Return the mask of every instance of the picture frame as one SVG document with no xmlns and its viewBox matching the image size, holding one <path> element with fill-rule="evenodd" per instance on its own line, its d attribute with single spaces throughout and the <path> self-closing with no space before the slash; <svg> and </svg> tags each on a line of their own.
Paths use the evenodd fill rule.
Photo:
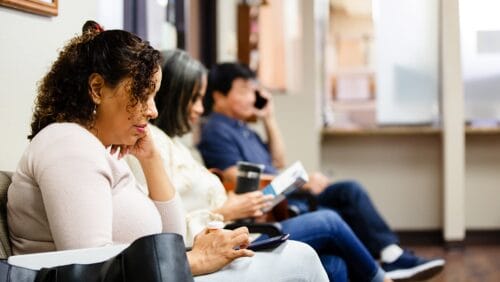
<svg viewBox="0 0 500 282">
<path fill-rule="evenodd" d="M 44 16 L 58 16 L 58 0 L 0 0 L 0 6 L 5 6 L 11 8 L 16 9 L 27 12 Z"/>
</svg>

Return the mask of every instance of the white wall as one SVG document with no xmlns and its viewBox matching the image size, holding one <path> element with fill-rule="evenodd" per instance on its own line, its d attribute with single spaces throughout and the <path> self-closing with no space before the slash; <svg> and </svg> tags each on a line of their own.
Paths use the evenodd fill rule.
<svg viewBox="0 0 500 282">
<path fill-rule="evenodd" d="M 76 34 L 80 32 L 83 24 L 87 19 L 93 19 L 97 17 L 98 0 L 88 0 L 86 1 L 59 1 L 59 15 L 55 17 L 44 17 L 22 12 L 0 6 L 0 119 L 2 123 L 0 153 L 0 170 L 14 170 L 28 142 L 26 137 L 30 132 L 30 125 L 33 103 L 36 92 L 36 84 L 47 71 L 52 61 L 56 58 L 58 49 L 62 47 L 66 41 Z"/>
<path fill-rule="evenodd" d="M 123 29 L 124 21 L 124 9 L 123 0 L 104 0 L 98 2 L 98 13 L 96 18 L 99 23 L 106 29 Z"/>
<path fill-rule="evenodd" d="M 167 31 L 167 25 L 163 25 L 166 21 L 166 7 L 161 5 L 156 1 L 150 1 L 152 0 L 146 2 L 146 7 L 147 19 L 146 17 L 147 25 L 147 39 L 154 48 L 161 49 L 162 45 L 162 38 Z"/>
</svg>

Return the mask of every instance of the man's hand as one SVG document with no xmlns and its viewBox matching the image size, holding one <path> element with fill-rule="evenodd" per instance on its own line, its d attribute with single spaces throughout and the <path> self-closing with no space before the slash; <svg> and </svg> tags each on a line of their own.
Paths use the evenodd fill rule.
<svg viewBox="0 0 500 282">
<path fill-rule="evenodd" d="M 314 172 L 309 174 L 309 180 L 303 187 L 307 190 L 311 192 L 312 194 L 317 195 L 323 192 L 330 183 L 330 179 L 326 176 L 319 172 Z"/>
<path fill-rule="evenodd" d="M 260 109 L 255 108 L 255 115 L 259 118 L 264 118 L 262 119 L 270 118 L 274 116 L 274 107 L 273 103 L 272 96 L 269 92 L 261 88 L 260 90 L 259 88 L 260 94 L 263 98 L 267 99 L 267 102 L 264 108 Z"/>
</svg>

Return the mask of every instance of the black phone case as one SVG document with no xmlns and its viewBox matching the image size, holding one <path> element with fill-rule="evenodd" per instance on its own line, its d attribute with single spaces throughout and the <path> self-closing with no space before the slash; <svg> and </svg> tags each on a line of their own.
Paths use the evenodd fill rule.
<svg viewBox="0 0 500 282">
<path fill-rule="evenodd" d="M 287 240 L 289 238 L 289 234 L 284 234 L 282 235 L 273 237 L 259 241 L 253 242 L 255 243 L 250 244 L 247 249 L 254 250 L 252 251 L 267 250 L 272 249 L 277 247 Z"/>
<path fill-rule="evenodd" d="M 268 101 L 267 99 L 260 95 L 260 91 L 256 90 L 255 92 L 256 98 L 254 105 L 255 108 L 259 109 L 263 109 L 266 105 Z"/>
</svg>

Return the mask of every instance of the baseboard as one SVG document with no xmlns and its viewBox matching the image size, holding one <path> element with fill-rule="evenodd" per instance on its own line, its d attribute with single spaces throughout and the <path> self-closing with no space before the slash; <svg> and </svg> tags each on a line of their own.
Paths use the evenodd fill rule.
<svg viewBox="0 0 500 282">
<path fill-rule="evenodd" d="M 465 241 L 466 245 L 492 245 L 500 244 L 500 230 L 496 229 L 497 230 L 467 230 L 466 233 L 466 239 Z"/>
<path fill-rule="evenodd" d="M 417 231 L 401 230 L 395 232 L 399 237 L 402 245 L 440 245 L 444 246 L 448 249 L 462 248 L 466 246 L 481 245 L 500 245 L 500 232 L 499 228 L 494 230 L 467 230 L 465 239 L 461 241 L 444 241 L 443 237 L 442 230 L 421 230 Z"/>
<path fill-rule="evenodd" d="M 412 230 L 401 230 L 396 232 L 400 240 L 401 245 L 407 246 L 410 245 L 443 245 L 444 242 L 441 230 L 418 230 L 420 231 Z"/>
</svg>

